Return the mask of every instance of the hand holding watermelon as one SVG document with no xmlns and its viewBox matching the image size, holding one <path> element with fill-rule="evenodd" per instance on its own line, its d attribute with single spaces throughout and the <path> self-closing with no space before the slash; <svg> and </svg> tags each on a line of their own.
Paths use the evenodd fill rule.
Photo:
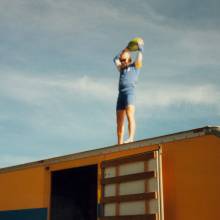
<svg viewBox="0 0 220 220">
<path fill-rule="evenodd" d="M 137 37 L 135 38 L 134 38 L 128 43 L 127 48 L 129 51 L 136 51 L 138 50 L 143 52 L 143 50 L 144 42 L 142 38 Z"/>
</svg>

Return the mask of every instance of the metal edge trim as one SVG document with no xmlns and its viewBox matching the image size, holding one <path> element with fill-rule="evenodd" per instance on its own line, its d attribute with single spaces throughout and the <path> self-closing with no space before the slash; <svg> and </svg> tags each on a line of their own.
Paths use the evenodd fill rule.
<svg viewBox="0 0 220 220">
<path fill-rule="evenodd" d="M 31 162 L 17 165 L 3 168 L 0 168 L 0 174 L 6 172 L 18 170 L 25 168 L 28 168 L 42 165 L 47 166 L 51 164 L 55 164 L 55 163 L 68 161 L 76 159 L 80 159 L 101 154 L 103 155 L 105 154 L 123 151 L 126 150 L 155 145 L 186 139 L 205 135 L 211 135 L 209 134 L 220 136 L 220 126 L 205 126 L 207 127 L 203 127 L 194 129 L 161 136 L 145 139 L 126 144 L 120 145 L 115 145 L 86 151 L 67 155 L 50 158 L 48 159 Z"/>
</svg>

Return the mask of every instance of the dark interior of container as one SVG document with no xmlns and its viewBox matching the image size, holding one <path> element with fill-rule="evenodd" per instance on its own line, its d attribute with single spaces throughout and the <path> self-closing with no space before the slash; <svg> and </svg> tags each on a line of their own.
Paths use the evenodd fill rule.
<svg viewBox="0 0 220 220">
<path fill-rule="evenodd" d="M 97 165 L 83 167 L 70 169 L 60 171 L 56 171 L 52 173 L 52 177 L 51 206 L 51 220 L 97 220 Z"/>
</svg>

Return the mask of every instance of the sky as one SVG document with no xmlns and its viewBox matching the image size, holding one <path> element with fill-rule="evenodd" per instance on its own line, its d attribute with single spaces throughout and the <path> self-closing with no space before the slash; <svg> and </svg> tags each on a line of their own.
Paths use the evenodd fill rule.
<svg viewBox="0 0 220 220">
<path fill-rule="evenodd" d="M 121 51 L 133 37 L 143 37 L 145 44 L 143 65 L 136 89 L 136 119 L 137 125 L 136 140 L 144 139 L 210 125 L 220 125 L 220 16 L 219 12 L 220 0 L 187 0 L 183 1 L 169 0 L 120 0 L 61 0 L 0 0 L 0 155 L 0 167 L 4 167 L 113 145 L 117 143 L 115 108 L 117 97 L 118 80 L 119 74 L 113 63 L 113 57 Z"/>
</svg>

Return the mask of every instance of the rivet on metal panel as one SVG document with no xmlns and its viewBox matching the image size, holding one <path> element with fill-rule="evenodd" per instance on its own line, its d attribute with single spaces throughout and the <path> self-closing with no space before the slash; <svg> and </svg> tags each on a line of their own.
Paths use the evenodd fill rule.
<svg viewBox="0 0 220 220">
<path fill-rule="evenodd" d="M 163 145 L 162 144 L 158 144 L 159 148 L 159 155 L 163 155 L 162 154 Z"/>
</svg>

